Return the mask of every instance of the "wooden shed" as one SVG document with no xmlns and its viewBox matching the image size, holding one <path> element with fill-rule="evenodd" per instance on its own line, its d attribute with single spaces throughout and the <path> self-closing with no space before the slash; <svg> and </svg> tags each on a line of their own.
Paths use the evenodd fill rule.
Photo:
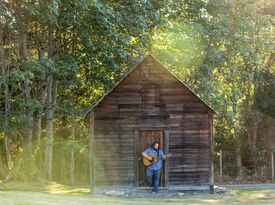
<svg viewBox="0 0 275 205">
<path fill-rule="evenodd" d="M 214 174 L 213 169 L 213 119 L 214 111 L 201 99 L 183 83 L 155 59 L 152 55 L 149 55 L 133 69 L 92 107 L 89 113 L 90 119 L 91 171 L 91 191 L 114 189 L 118 188 L 133 189 L 145 187 L 146 185 L 145 168 L 139 158 L 142 151 L 154 141 L 157 140 L 161 142 L 161 147 L 167 155 L 168 152 L 173 156 L 164 163 L 161 180 L 161 187 L 171 190 L 208 190 L 213 193 Z"/>
</svg>

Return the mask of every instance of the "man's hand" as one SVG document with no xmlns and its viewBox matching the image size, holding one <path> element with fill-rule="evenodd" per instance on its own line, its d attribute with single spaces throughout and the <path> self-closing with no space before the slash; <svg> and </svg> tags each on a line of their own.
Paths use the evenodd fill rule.
<svg viewBox="0 0 275 205">
<path fill-rule="evenodd" d="M 144 151 L 142 154 L 143 158 L 144 157 L 150 161 L 150 162 L 154 160 L 153 157 L 148 156 Z"/>
</svg>

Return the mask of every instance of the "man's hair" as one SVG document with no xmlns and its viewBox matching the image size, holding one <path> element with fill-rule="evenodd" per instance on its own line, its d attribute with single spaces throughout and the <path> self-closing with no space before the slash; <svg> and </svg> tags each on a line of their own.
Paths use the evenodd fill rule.
<svg viewBox="0 0 275 205">
<path fill-rule="evenodd" d="M 152 143 L 151 147 L 154 148 L 154 147 L 157 143 L 159 145 L 158 149 L 160 149 L 160 143 L 157 141 L 156 141 Z"/>
</svg>

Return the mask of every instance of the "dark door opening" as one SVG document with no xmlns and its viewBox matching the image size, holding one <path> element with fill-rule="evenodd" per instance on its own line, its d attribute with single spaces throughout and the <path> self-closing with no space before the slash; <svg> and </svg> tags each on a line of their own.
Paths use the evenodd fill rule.
<svg viewBox="0 0 275 205">
<path fill-rule="evenodd" d="M 152 143 L 156 141 L 160 142 L 160 150 L 161 148 L 164 152 L 165 150 L 165 142 L 164 131 L 156 130 L 147 130 L 145 131 L 139 131 L 138 141 L 139 139 L 138 147 L 137 152 L 138 150 L 138 156 L 147 148 L 151 146 Z M 144 161 L 140 160 L 138 162 L 138 185 L 139 187 L 143 187 L 147 186 L 146 173 L 146 168 L 143 164 L 143 162 Z M 165 161 L 163 161 L 162 171 L 160 181 L 160 186 L 165 186 Z"/>
</svg>

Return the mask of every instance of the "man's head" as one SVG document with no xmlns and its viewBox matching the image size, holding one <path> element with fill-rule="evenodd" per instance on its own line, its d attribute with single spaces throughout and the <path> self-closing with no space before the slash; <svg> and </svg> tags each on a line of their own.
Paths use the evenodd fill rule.
<svg viewBox="0 0 275 205">
<path fill-rule="evenodd" d="M 155 141 L 156 142 L 152 143 L 152 148 L 155 150 L 159 150 L 160 146 L 159 142 Z"/>
</svg>

